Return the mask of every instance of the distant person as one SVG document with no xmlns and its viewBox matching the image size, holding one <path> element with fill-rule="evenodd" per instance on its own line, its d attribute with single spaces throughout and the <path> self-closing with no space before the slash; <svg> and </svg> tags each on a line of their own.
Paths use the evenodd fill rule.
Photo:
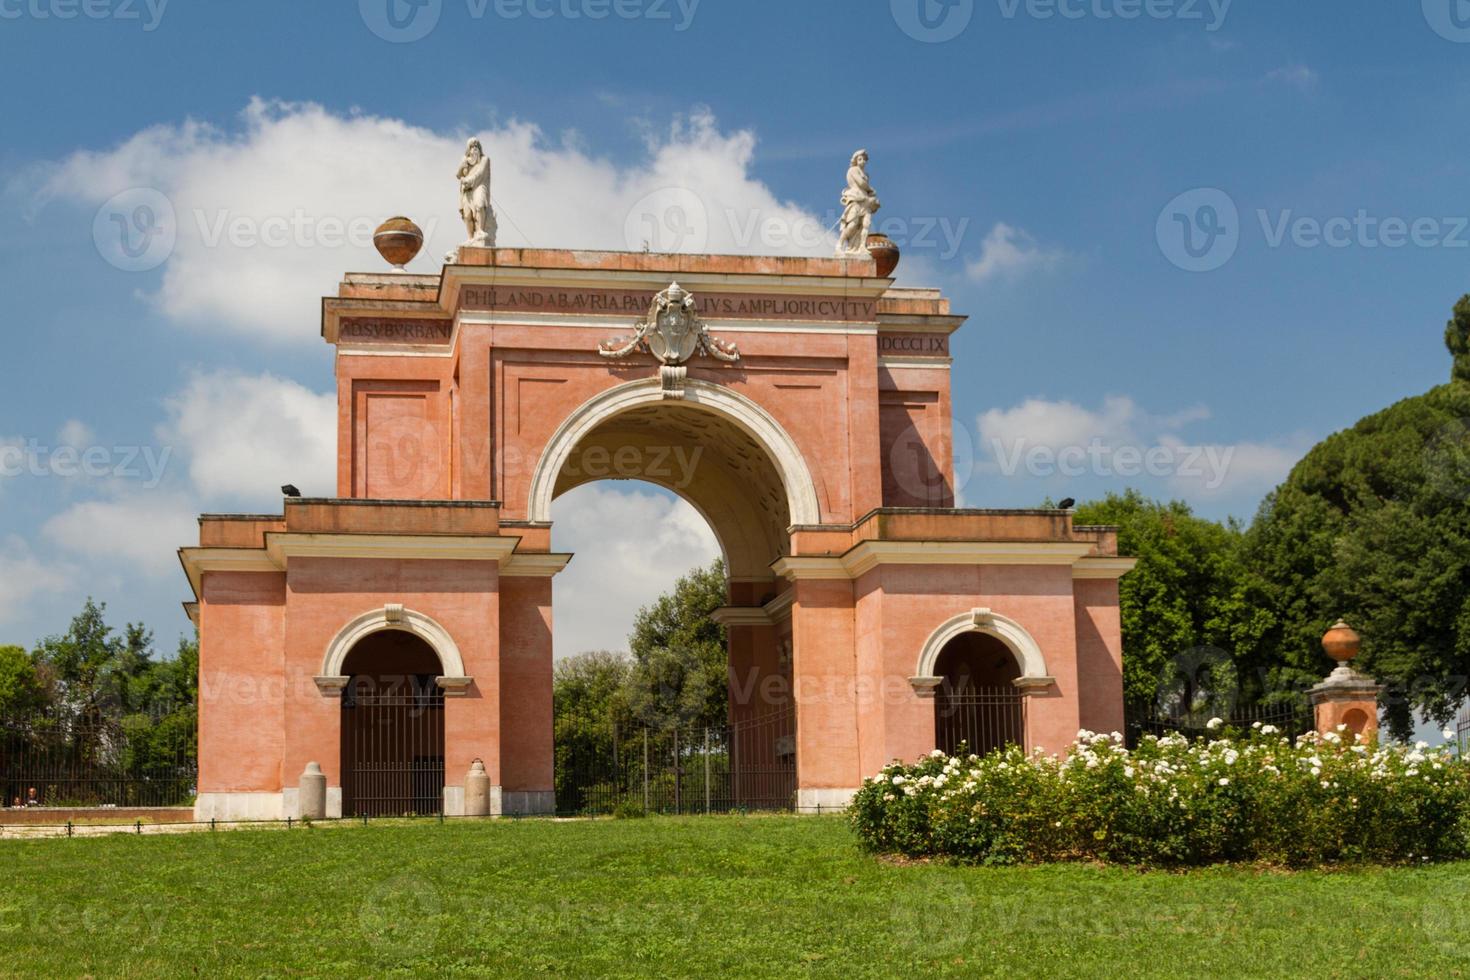
<svg viewBox="0 0 1470 980">
<path fill-rule="evenodd" d="M 41 804 L 35 787 L 29 787 L 27 798 L 25 805 L 31 807 L 40 806 Z"/>
<path fill-rule="evenodd" d="M 13 799 L 12 808 L 21 808 L 23 804 L 20 796 L 16 795 Z"/>
</svg>

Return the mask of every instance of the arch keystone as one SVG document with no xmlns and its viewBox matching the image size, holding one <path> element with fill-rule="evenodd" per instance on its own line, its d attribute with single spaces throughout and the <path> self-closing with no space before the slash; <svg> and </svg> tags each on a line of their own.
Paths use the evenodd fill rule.
<svg viewBox="0 0 1470 980">
<path fill-rule="evenodd" d="M 361 640 L 376 633 L 390 630 L 409 633 L 423 640 L 433 650 L 441 665 L 441 675 L 436 678 L 436 685 L 445 690 L 446 696 L 466 693 L 474 678 L 466 675 L 461 653 L 448 631 L 430 616 L 396 603 L 389 603 L 382 607 L 360 615 L 344 626 L 329 643 L 324 655 L 321 673 L 313 679 L 323 695 L 340 694 L 351 678 L 342 671 L 348 655 Z"/>
<path fill-rule="evenodd" d="M 939 656 L 950 641 L 966 633 L 983 633 L 997 638 L 1008 648 L 1021 670 L 1021 675 L 1013 684 L 1027 694 L 1051 688 L 1055 683 L 1048 670 L 1044 656 L 1038 643 L 1020 623 L 988 608 L 980 607 L 955 616 L 941 624 L 927 639 L 919 654 L 916 673 L 909 681 L 919 696 L 933 696 L 934 690 L 942 681 L 937 669 Z"/>
</svg>

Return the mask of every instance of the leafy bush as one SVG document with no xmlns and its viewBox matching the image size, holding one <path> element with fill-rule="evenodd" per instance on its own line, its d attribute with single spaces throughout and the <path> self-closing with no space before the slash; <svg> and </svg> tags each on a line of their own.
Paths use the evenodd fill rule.
<svg viewBox="0 0 1470 980">
<path fill-rule="evenodd" d="M 1470 765 L 1445 750 L 1359 742 L 1345 732 L 1303 736 L 1295 745 L 1269 725 L 1242 732 L 1223 730 L 1217 720 L 1210 723 L 1219 737 L 1191 742 L 1182 736 L 1146 737 L 1134 752 L 1123 748 L 1121 735 L 1082 732 L 1066 757 L 1029 755 L 1014 747 L 982 757 L 936 753 L 913 766 L 893 763 L 863 785 L 849 809 L 849 819 L 863 846 L 873 852 L 917 856 L 943 856 L 968 862 L 1003 864 L 1090 860 L 1144 866 L 1196 866 L 1222 862 L 1261 862 L 1300 867 L 1342 862 L 1401 863 L 1470 857 Z"/>
</svg>

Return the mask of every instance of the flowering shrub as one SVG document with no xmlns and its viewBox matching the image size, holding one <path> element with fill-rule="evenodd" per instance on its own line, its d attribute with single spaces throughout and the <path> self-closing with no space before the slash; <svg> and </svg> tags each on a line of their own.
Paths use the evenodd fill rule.
<svg viewBox="0 0 1470 980">
<path fill-rule="evenodd" d="M 848 816 L 865 849 L 914 856 L 945 856 L 970 862 L 1007 863 L 1089 860 L 1139 865 L 1184 866 L 1234 861 L 1259 861 L 1299 867 L 1338 862 L 1396 863 L 1470 857 L 1470 766 L 1446 750 L 1359 743 L 1347 732 L 1303 736 L 1294 744 L 1269 725 L 1243 732 L 1227 731 L 1212 720 L 1213 739 L 1191 742 L 1182 736 L 1146 737 L 1135 751 L 1124 749 L 1121 735 L 1082 732 L 1066 757 L 1029 755 L 1014 747 L 984 756 L 947 756 L 940 751 L 915 765 L 891 764 L 860 788 Z"/>
</svg>

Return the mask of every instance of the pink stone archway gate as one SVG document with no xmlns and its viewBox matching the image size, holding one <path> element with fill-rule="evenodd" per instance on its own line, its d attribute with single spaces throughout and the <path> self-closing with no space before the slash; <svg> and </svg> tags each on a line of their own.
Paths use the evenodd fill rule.
<svg viewBox="0 0 1470 980">
<path fill-rule="evenodd" d="M 963 321 L 936 290 L 896 289 L 869 261 L 464 248 L 438 275 L 350 274 L 323 306 L 322 335 L 336 350 L 339 438 L 337 497 L 286 501 L 282 516 L 206 516 L 198 546 L 182 549 L 202 638 L 201 671 L 211 691 L 276 688 L 255 705 L 224 695 L 201 706 L 201 815 L 291 810 L 291 788 L 307 762 L 321 762 L 330 787 L 341 785 L 331 751 L 341 737 L 334 692 L 314 682 L 334 634 L 365 609 L 403 607 L 434 619 L 462 654 L 463 691 L 447 704 L 446 809 L 462 808 L 468 764 L 484 760 L 494 813 L 552 810 L 551 579 L 571 557 L 555 551 L 550 501 L 578 484 L 608 477 L 642 478 L 679 492 L 706 516 L 729 560 L 729 605 L 718 614 L 729 632 L 733 722 L 782 697 L 796 704 L 797 801 L 802 809 L 842 805 L 864 777 L 894 758 L 911 758 L 935 747 L 932 691 L 914 671 L 927 642 L 944 623 L 981 610 L 1020 629 L 1044 658 L 1045 674 L 1023 673 L 1029 743 L 1062 748 L 1079 729 L 1123 726 L 1117 580 L 1128 568 L 1111 529 L 1075 527 L 1067 512 L 956 510 L 950 428 L 951 336 Z"/>
</svg>

